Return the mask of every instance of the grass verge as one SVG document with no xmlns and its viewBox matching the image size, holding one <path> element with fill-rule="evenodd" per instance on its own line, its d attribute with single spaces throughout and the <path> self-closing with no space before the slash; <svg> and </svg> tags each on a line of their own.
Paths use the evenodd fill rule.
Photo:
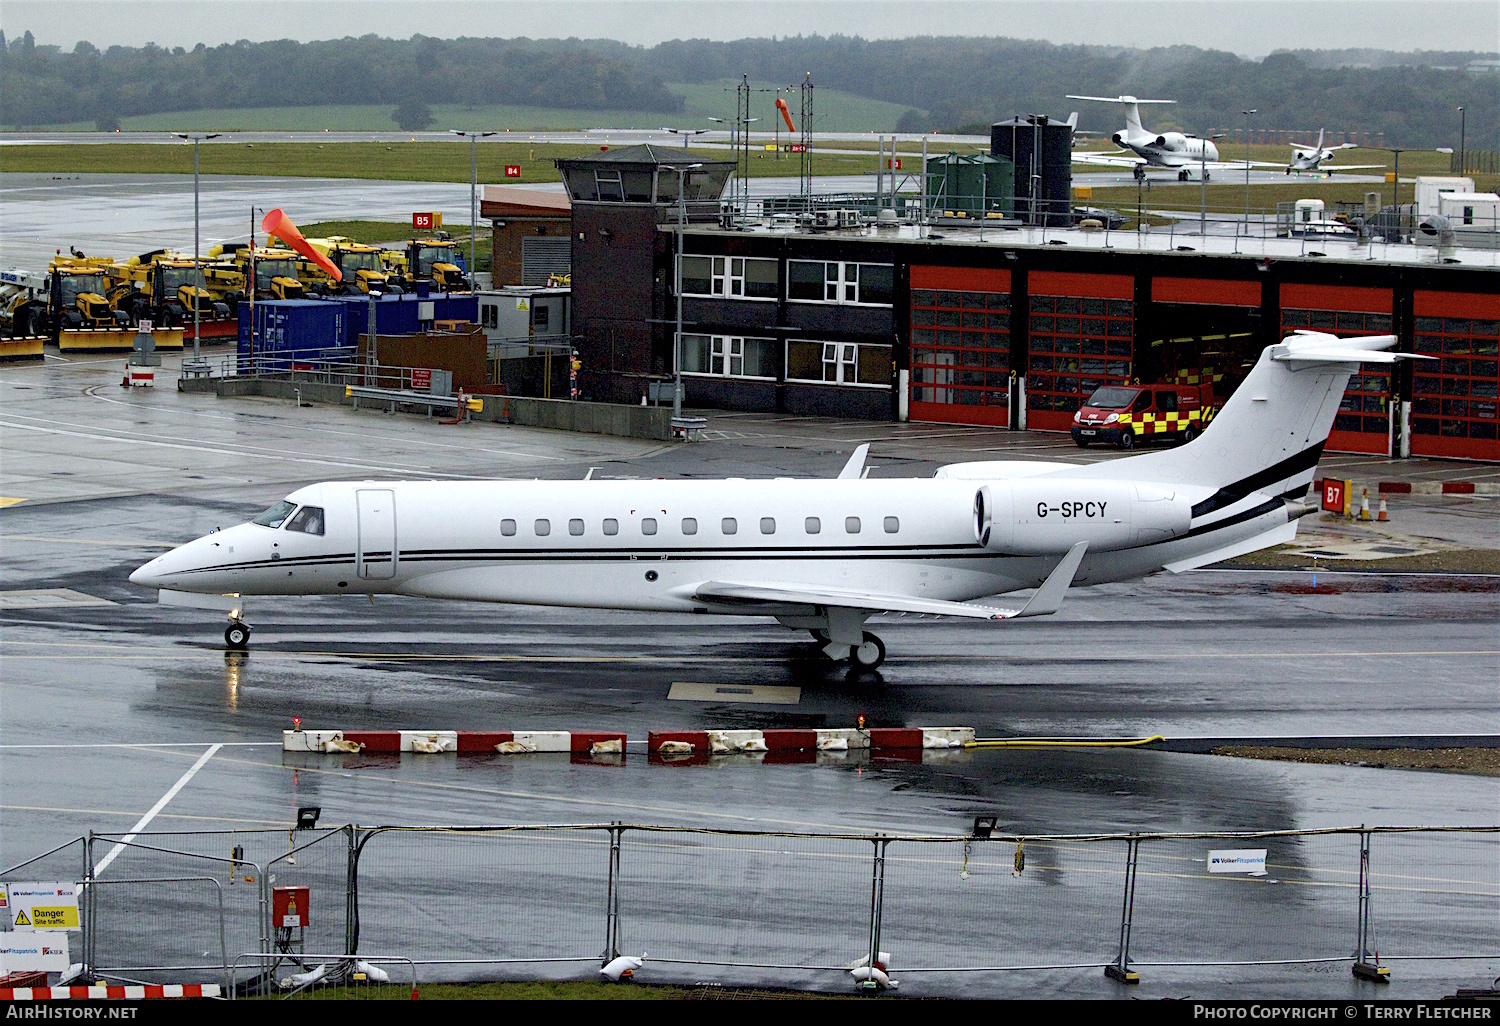
<svg viewBox="0 0 1500 1026">
<path fill-rule="evenodd" d="M 1500 777 L 1500 749 L 1490 748 L 1416 749 L 1362 749 L 1354 748 L 1316 749 L 1270 746 L 1223 746 L 1211 750 L 1214 755 L 1266 760 L 1390 769 L 1417 769 Z"/>
</svg>

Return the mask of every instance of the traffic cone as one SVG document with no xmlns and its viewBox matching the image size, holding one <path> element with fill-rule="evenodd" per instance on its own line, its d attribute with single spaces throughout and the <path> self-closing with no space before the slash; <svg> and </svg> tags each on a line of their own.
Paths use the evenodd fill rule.
<svg viewBox="0 0 1500 1026">
<path fill-rule="evenodd" d="M 1377 520 L 1380 522 L 1388 522 L 1387 502 L 1383 493 L 1380 498 Z"/>
<path fill-rule="evenodd" d="M 1371 521 L 1371 515 L 1368 500 L 1368 490 L 1366 487 L 1362 492 L 1359 514 L 1360 521 Z"/>
</svg>

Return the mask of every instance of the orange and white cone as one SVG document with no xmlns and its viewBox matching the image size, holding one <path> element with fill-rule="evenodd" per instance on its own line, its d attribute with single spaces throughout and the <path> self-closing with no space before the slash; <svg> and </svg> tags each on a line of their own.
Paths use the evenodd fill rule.
<svg viewBox="0 0 1500 1026">
<path fill-rule="evenodd" d="M 1360 521 L 1371 521 L 1371 514 L 1368 499 L 1368 490 L 1366 487 L 1362 492 L 1359 514 Z"/>
<path fill-rule="evenodd" d="M 1388 522 L 1387 502 L 1383 493 L 1380 498 L 1377 519 L 1380 522 Z"/>
</svg>

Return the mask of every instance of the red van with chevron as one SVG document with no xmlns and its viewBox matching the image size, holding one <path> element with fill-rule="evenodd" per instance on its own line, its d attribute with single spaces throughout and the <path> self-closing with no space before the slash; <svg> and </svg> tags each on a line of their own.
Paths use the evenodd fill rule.
<svg viewBox="0 0 1500 1026">
<path fill-rule="evenodd" d="M 1118 445 L 1121 449 L 1131 449 L 1141 442 L 1160 439 L 1183 443 L 1197 437 L 1211 420 L 1215 411 L 1212 383 L 1199 384 L 1109 385 L 1096 389 L 1074 416 L 1070 432 L 1075 443 L 1082 449 L 1095 442 Z"/>
</svg>

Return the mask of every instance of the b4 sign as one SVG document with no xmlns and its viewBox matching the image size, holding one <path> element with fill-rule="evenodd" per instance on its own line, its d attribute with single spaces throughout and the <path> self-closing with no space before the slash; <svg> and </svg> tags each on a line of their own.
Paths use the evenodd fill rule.
<svg viewBox="0 0 1500 1026">
<path fill-rule="evenodd" d="M 522 176 L 521 165 L 505 165 L 504 172 L 505 177 L 510 178 L 519 178 Z"/>
</svg>

